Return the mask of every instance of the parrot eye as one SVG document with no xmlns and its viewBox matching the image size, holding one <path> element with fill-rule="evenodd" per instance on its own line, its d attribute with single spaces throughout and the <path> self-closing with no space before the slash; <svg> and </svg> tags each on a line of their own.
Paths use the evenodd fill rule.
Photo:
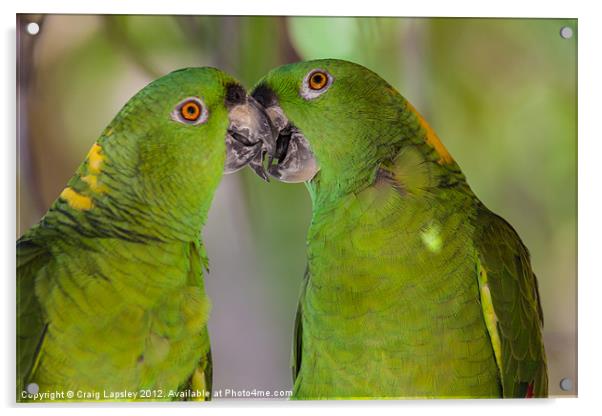
<svg viewBox="0 0 602 416">
<path fill-rule="evenodd" d="M 208 116 L 207 110 L 200 99 L 196 97 L 189 97 L 178 103 L 172 112 L 171 118 L 175 121 L 185 124 L 195 125 L 200 124 L 206 121 Z"/>
<path fill-rule="evenodd" d="M 300 92 L 301 96 L 307 100 L 310 100 L 316 98 L 327 90 L 334 81 L 333 77 L 327 72 L 323 70 L 319 69 L 314 69 L 307 74 L 301 87 L 301 91 Z"/>
<path fill-rule="evenodd" d="M 315 72 L 310 76 L 309 81 L 309 85 L 310 89 L 315 90 L 319 90 L 323 88 L 327 83 L 328 79 L 327 75 L 322 72 Z"/>
</svg>

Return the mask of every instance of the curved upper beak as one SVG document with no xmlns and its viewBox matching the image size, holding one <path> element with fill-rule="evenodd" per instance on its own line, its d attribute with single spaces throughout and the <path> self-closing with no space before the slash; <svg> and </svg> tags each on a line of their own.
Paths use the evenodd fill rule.
<svg viewBox="0 0 602 416">
<path fill-rule="evenodd" d="M 270 138 L 271 142 L 266 147 L 267 155 L 269 155 L 268 168 L 269 175 L 283 182 L 295 183 L 309 181 L 316 175 L 320 168 L 308 141 L 301 131 L 294 124 L 290 122 L 280 106 L 274 92 L 264 84 L 259 84 L 252 93 L 253 98 L 264 108 L 273 130 L 273 136 Z"/>
<path fill-rule="evenodd" d="M 266 153 L 270 154 L 274 152 L 276 145 L 275 133 L 265 110 L 253 97 L 245 95 L 236 102 L 229 105 L 229 125 L 226 137 L 226 154 L 225 173 L 233 173 L 248 164 L 260 177 L 267 181 L 268 176 L 263 165 L 263 158 Z"/>
</svg>

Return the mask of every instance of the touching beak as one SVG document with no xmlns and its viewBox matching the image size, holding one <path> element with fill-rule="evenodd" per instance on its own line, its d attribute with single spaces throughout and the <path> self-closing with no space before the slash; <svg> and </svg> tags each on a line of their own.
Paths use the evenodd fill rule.
<svg viewBox="0 0 602 416">
<path fill-rule="evenodd" d="M 226 160 L 224 173 L 231 173 L 239 170 L 247 164 L 262 178 L 267 181 L 269 180 L 263 164 L 264 155 L 274 153 L 276 144 L 274 133 L 269 118 L 262 106 L 253 98 L 245 95 L 238 102 L 229 106 L 229 125 L 226 137 Z"/>
<path fill-rule="evenodd" d="M 264 108 L 274 132 L 270 143 L 265 148 L 269 156 L 268 171 L 271 176 L 283 182 L 296 183 L 309 181 L 319 172 L 319 166 L 308 141 L 301 131 L 295 125 L 290 122 L 278 104 L 275 94 L 271 89 L 262 83 L 253 91 L 252 95 Z"/>
</svg>

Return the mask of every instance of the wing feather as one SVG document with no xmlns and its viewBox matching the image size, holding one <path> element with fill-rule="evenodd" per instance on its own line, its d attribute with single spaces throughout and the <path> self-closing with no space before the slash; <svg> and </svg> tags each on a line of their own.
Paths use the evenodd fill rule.
<svg viewBox="0 0 602 416">
<path fill-rule="evenodd" d="M 511 225 L 482 206 L 478 211 L 477 222 L 479 226 L 476 237 L 479 260 L 486 273 L 501 343 L 501 367 L 500 371 L 504 397 L 546 397 L 548 389 L 546 359 L 542 335 L 543 317 L 539 296 L 536 277 L 532 270 L 528 251 Z"/>
<path fill-rule="evenodd" d="M 306 267 L 301 289 L 301 293 L 295 319 L 293 336 L 292 353 L 292 369 L 293 383 L 295 383 L 301 367 L 302 351 L 302 303 L 305 293 L 308 281 L 309 281 L 309 267 Z"/>
<path fill-rule="evenodd" d="M 17 241 L 16 249 L 17 283 L 17 398 L 21 398 L 21 393 L 27 385 L 29 377 L 34 371 L 36 365 L 39 361 L 39 355 L 45 336 L 47 325 L 44 318 L 42 309 L 35 292 L 35 281 L 39 273 L 53 258 L 43 245 L 36 242 L 31 233 L 27 233 Z"/>
</svg>

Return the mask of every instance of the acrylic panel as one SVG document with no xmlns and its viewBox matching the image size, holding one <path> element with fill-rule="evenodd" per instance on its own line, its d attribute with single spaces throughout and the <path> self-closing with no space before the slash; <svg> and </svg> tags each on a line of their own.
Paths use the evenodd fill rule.
<svg viewBox="0 0 602 416">
<path fill-rule="evenodd" d="M 183 393 L 197 387 L 217 400 L 231 399 L 350 398 L 493 397 L 510 391 L 503 374 L 516 377 L 525 396 L 533 395 L 536 364 L 527 360 L 538 355 L 537 296 L 545 317 L 543 331 L 550 397 L 577 397 L 577 54 L 578 24 L 576 19 L 514 19 L 91 15 L 52 15 L 17 15 L 17 239 L 21 238 L 17 275 L 18 300 L 17 401 L 178 400 L 195 398 Z M 355 234 L 381 220 L 361 221 L 337 234 L 334 224 L 346 222 L 341 210 L 311 220 L 320 205 L 316 186 L 261 179 L 249 166 L 221 177 L 221 167 L 195 188 L 171 188 L 169 209 L 160 208 L 159 195 L 176 177 L 193 175 L 204 164 L 172 140 L 204 123 L 218 137 L 232 133 L 232 108 L 253 102 L 248 111 L 268 123 L 277 160 L 308 141 L 321 169 L 306 179 L 326 185 L 331 166 L 333 189 L 345 189 L 340 177 L 364 162 L 348 146 L 356 145 L 350 125 L 375 141 L 378 115 L 357 121 L 367 111 L 353 112 L 373 93 L 378 107 L 385 90 L 353 95 L 371 77 L 362 72 L 354 78 L 335 64 L 318 64 L 291 82 L 293 69 L 265 82 L 270 92 L 247 99 L 234 83 L 252 93 L 260 79 L 280 65 L 325 58 L 355 62 L 374 72 L 412 105 L 369 110 L 386 119 L 391 112 L 408 112 L 411 140 L 425 140 L 416 147 L 441 157 L 431 165 L 448 173 L 447 155 L 462 171 L 471 190 L 486 207 L 509 222 L 530 252 L 530 263 L 538 281 L 538 297 L 526 257 L 510 232 L 481 235 L 445 232 L 461 208 L 452 196 L 446 213 L 415 226 L 402 220 L 409 210 L 399 210 L 388 223 L 419 243 L 404 245 L 383 226 L 372 228 L 372 236 Z M 172 253 L 192 275 L 200 276 L 205 251 L 210 263 L 197 290 L 204 285 L 210 303 L 173 287 L 176 278 L 153 265 L 168 237 L 160 233 L 146 241 L 147 221 L 176 221 L 179 236 L 201 234 L 201 219 L 173 220 L 206 189 L 212 190 L 201 205 L 208 210 L 199 245 L 199 264 L 192 265 L 189 251 Z M 211 86 L 217 95 L 190 101 L 181 84 L 166 84 L 165 91 L 122 117 L 133 124 L 107 128 L 129 99 L 154 80 L 187 67 L 215 67 L 232 77 Z M 413 200 L 412 179 L 439 178 L 443 171 L 395 165 L 401 141 L 356 175 L 369 177 L 369 185 L 398 189 L 390 201 Z M 319 287 L 319 270 L 328 270 L 348 282 L 357 278 L 357 286 L 333 284 L 314 312 L 333 306 L 332 314 L 315 314 L 306 305 L 304 347 L 293 341 L 300 293 L 311 251 L 309 282 Z M 499 263 L 473 258 L 473 274 L 425 260 L 422 256 L 448 254 L 450 262 L 483 249 L 501 250 Z M 280 104 L 290 124 L 307 125 L 306 132 L 324 132 L 322 137 L 291 138 L 291 131 L 279 130 L 269 108 L 271 98 Z M 383 291 L 380 305 L 370 293 L 386 278 L 401 282 L 409 275 L 435 279 L 421 292 L 409 283 Z M 50 215 L 39 229 L 56 229 L 51 234 L 27 235 L 57 200 L 66 213 L 54 223 Z M 451 308 L 444 314 L 403 306 L 424 304 L 433 295 Z M 352 218 L 356 204 L 379 204 L 379 198 L 367 202 L 361 187 L 348 192 L 358 200 L 342 199 Z M 452 326 L 467 339 L 478 335 L 488 343 L 455 346 Z M 154 285 L 123 286 L 118 279 L 141 279 L 160 274 Z M 162 152 L 151 151 L 154 125 L 161 126 Z M 129 202 L 120 195 L 136 188 L 140 182 L 145 195 Z M 340 260 L 323 248 L 341 238 Z M 331 92 L 342 96 L 309 119 Z M 457 221 L 477 229 L 484 226 L 473 214 Z M 305 368 L 295 386 L 291 374 L 291 361 Z M 446 292 L 451 276 L 462 283 L 458 295 Z M 209 368 L 206 342 L 187 342 L 208 332 L 211 349 Z M 145 143 L 133 145 L 138 129 L 151 137 Z M 209 328 L 181 336 L 200 320 Z M 459 313 L 462 301 L 483 315 Z M 105 203 L 110 207 L 91 220 L 83 220 Z M 399 253 L 381 242 L 384 237 L 399 245 Z M 344 240 L 357 243 L 357 251 L 342 249 Z M 333 122 L 350 136 L 336 138 Z M 390 256 L 402 256 L 406 262 L 387 264 Z M 92 377 L 88 372 L 97 366 L 107 372 Z M 129 204 L 127 221 L 116 211 Z M 351 86 L 348 91 L 337 92 L 337 82 Z M 423 259 L 420 267 L 409 266 L 409 259 Z M 380 321 L 369 320 L 375 310 L 383 314 Z M 318 237 L 307 230 L 322 224 Z M 431 214 L 414 206 L 421 219 Z M 144 297 L 157 289 L 153 302 Z M 109 375 L 122 371 L 120 382 Z M 485 388 L 453 387 L 490 384 Z M 478 334 L 460 328 L 479 327 Z"/>
</svg>

